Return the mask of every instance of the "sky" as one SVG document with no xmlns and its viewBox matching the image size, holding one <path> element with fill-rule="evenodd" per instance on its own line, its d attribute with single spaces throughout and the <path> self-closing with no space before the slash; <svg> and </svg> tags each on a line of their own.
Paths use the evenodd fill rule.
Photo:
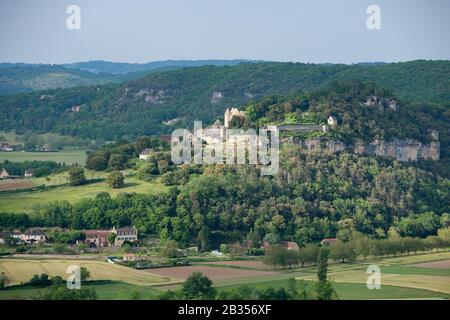
<svg viewBox="0 0 450 320">
<path fill-rule="evenodd" d="M 66 63 L 91 60 L 101 60 L 142 63 L 150 61 L 184 59 L 246 59 L 324 63 L 352 63 L 381 61 L 388 62 L 407 61 L 417 59 L 450 60 L 450 0 L 233 0 L 20 0 L 0 0 L 0 62 L 52 63 Z M 81 29 L 73 30 L 67 28 L 66 21 L 70 16 L 66 12 L 68 5 L 78 5 L 81 11 Z M 366 12 L 368 5 L 377 5 L 380 9 L 380 30 L 370 30 L 365 23 L 370 15 Z"/>
</svg>

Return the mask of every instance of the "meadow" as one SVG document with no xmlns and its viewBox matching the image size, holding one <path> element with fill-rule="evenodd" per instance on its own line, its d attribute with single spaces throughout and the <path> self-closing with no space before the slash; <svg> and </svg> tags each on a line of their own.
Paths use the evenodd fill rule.
<svg viewBox="0 0 450 320">
<path fill-rule="evenodd" d="M 7 160 L 11 162 L 20 162 L 37 160 L 38 161 L 53 161 L 59 163 L 64 163 L 68 165 L 76 164 L 84 165 L 87 156 L 86 154 L 86 150 L 68 150 L 70 149 L 57 152 L 27 152 L 23 151 L 5 152 L 0 152 L 0 162 Z"/>
<path fill-rule="evenodd" d="M 0 193 L 0 212 L 31 212 L 34 206 L 38 204 L 43 204 L 47 202 L 66 200 L 71 203 L 76 202 L 84 198 L 92 198 L 101 192 L 108 192 L 111 196 L 115 196 L 120 193 L 129 192 L 155 194 L 163 192 L 168 189 L 157 179 L 150 182 L 143 181 L 134 176 L 125 176 L 125 185 L 120 189 L 113 189 L 108 185 L 106 181 L 102 181 L 79 186 L 71 186 L 67 185 L 66 173 L 53 177 L 50 181 L 46 181 L 45 178 L 31 179 L 35 186 L 43 184 L 52 187 L 45 190 L 25 191 L 13 193 Z M 91 171 L 87 171 L 86 176 L 87 179 L 98 179 L 105 178 L 108 173 L 103 173 Z"/>
</svg>

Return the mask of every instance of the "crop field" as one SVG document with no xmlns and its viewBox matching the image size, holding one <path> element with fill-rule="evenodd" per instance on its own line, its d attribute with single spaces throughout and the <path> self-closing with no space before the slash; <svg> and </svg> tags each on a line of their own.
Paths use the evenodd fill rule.
<svg viewBox="0 0 450 320">
<path fill-rule="evenodd" d="M 120 189 L 111 189 L 105 181 L 98 182 L 79 186 L 70 186 L 66 185 L 45 190 L 30 191 L 26 191 L 15 193 L 0 193 L 0 212 L 30 212 L 35 205 L 58 200 L 58 201 L 65 200 L 73 203 L 84 198 L 92 198 L 101 192 L 107 192 L 114 196 L 120 193 L 127 192 L 145 193 L 156 194 L 164 191 L 168 188 L 162 184 L 157 180 L 150 182 L 142 181 L 133 176 L 125 177 L 125 186 Z M 86 175 L 87 179 L 98 178 L 98 174 L 92 177 L 89 171 Z"/>
<path fill-rule="evenodd" d="M 0 180 L 0 191 L 14 190 L 19 189 L 25 189 L 30 188 L 34 186 L 33 182 L 28 179 L 19 179 L 11 180 L 7 179 L 9 180 Z"/>
<path fill-rule="evenodd" d="M 59 152 L 26 152 L 22 151 L 6 152 L 0 152 L 0 162 L 7 160 L 14 162 L 20 162 L 37 160 L 42 161 L 53 161 L 59 163 L 65 163 L 69 165 L 77 163 L 84 166 L 87 155 L 86 154 L 86 150 L 63 150 Z"/>
<path fill-rule="evenodd" d="M 227 267 L 232 268 L 237 268 L 261 270 L 273 270 L 272 266 L 265 265 L 262 260 L 233 260 L 229 261 L 220 261 L 208 262 L 200 263 L 201 265 L 205 265 L 205 266 L 209 265 L 218 267 L 219 266 Z"/>
<path fill-rule="evenodd" d="M 160 276 L 184 280 L 189 277 L 192 273 L 197 272 L 201 272 L 213 281 L 217 281 L 234 279 L 241 278 L 258 277 L 276 275 L 278 272 L 268 271 L 249 270 L 243 269 L 236 269 L 219 267 L 205 266 L 184 266 L 182 267 L 174 267 L 151 269 L 148 270 L 149 272 L 160 275 Z"/>
<path fill-rule="evenodd" d="M 66 279 L 68 275 L 66 272 L 67 268 L 72 265 L 76 265 L 82 267 L 86 267 L 90 272 L 93 280 L 113 280 L 141 286 L 147 286 L 172 283 L 177 281 L 169 276 L 163 276 L 149 272 L 142 271 L 101 261 L 77 260 L 36 260 L 2 259 L 0 262 L 0 272 L 4 272 L 11 280 L 13 285 L 28 282 L 33 275 L 38 274 L 46 273 L 52 276 L 58 275 Z"/>
</svg>

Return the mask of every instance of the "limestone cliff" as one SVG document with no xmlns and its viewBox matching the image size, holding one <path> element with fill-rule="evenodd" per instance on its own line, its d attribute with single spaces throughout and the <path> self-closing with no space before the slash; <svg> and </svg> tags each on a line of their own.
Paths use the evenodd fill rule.
<svg viewBox="0 0 450 320">
<path fill-rule="evenodd" d="M 312 152 L 325 152 L 334 153 L 342 151 L 347 151 L 359 154 L 393 157 L 399 161 L 416 161 L 420 159 L 427 160 L 432 160 L 436 161 L 440 159 L 440 143 L 438 140 L 437 132 L 433 130 L 431 133 L 432 140 L 429 144 L 425 144 L 413 139 L 407 139 L 403 140 L 397 139 L 388 142 L 379 140 L 369 143 L 358 142 L 353 145 L 347 145 L 340 141 L 323 138 L 313 138 L 304 140 L 291 138 L 284 139 L 282 142 L 287 142 L 297 144 L 307 149 Z"/>
</svg>

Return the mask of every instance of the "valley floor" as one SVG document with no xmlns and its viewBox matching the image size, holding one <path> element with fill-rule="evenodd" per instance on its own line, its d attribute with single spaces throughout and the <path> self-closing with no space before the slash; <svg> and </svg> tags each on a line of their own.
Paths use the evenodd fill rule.
<svg viewBox="0 0 450 320">
<path fill-rule="evenodd" d="M 244 285 L 276 288 L 287 285 L 289 278 L 304 279 L 309 286 L 316 281 L 316 270 L 315 266 L 285 270 L 271 270 L 259 260 L 224 260 L 216 259 L 211 261 L 194 263 L 189 267 L 179 267 L 139 270 L 132 269 L 100 261 L 88 261 L 53 259 L 39 260 L 2 258 L 0 262 L 0 272 L 5 272 L 17 284 L 29 280 L 33 274 L 44 273 L 65 276 L 65 269 L 72 264 L 80 264 L 90 270 L 93 280 L 85 285 L 95 289 L 100 299 L 152 299 L 159 293 L 169 289 L 175 290 L 180 288 L 187 275 L 195 271 L 200 271 L 210 276 L 218 290 L 234 288 Z M 450 299 L 450 251 L 415 255 L 354 262 L 355 263 L 331 263 L 329 267 L 329 277 L 334 283 L 335 288 L 340 299 Z M 44 288 L 32 288 L 24 286 L 18 286 L 0 290 L 0 299 L 21 299 L 37 297 L 48 289 Z M 366 266 L 377 264 L 381 269 L 381 289 L 369 290 L 366 285 L 368 275 Z"/>
</svg>

